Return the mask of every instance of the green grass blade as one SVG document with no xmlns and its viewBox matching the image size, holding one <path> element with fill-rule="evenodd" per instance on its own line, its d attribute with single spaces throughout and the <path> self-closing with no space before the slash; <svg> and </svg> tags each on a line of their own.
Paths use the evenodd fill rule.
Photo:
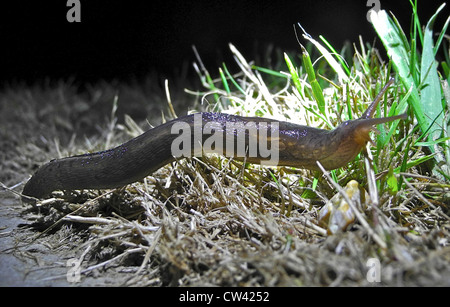
<svg viewBox="0 0 450 307">
<path fill-rule="evenodd" d="M 405 39 L 405 35 L 399 24 L 393 21 L 384 10 L 380 10 L 378 13 L 374 11 L 371 12 L 371 18 L 372 24 L 386 49 L 388 56 L 390 57 L 394 67 L 397 72 L 402 83 L 411 93 L 408 102 L 412 108 L 421 128 L 424 132 L 429 126 L 430 122 L 425 115 L 422 107 L 418 90 L 410 69 L 411 68 L 415 69 L 416 65 L 414 62 L 410 67 L 410 59 L 409 54 L 410 46 Z M 406 105 L 403 110 L 399 108 L 398 112 L 401 113 L 406 110 Z"/>
<path fill-rule="evenodd" d="M 230 73 L 225 63 L 223 63 L 223 70 L 227 76 L 231 81 L 235 87 L 239 90 L 240 93 L 244 95 L 246 94 L 245 92 L 235 79 Z"/>
<path fill-rule="evenodd" d="M 257 70 L 266 74 L 279 78 L 284 78 L 284 79 L 288 78 L 286 75 L 277 71 L 272 70 L 272 69 L 262 67 L 254 65 L 252 65 L 252 69 Z"/>
<path fill-rule="evenodd" d="M 405 168 L 404 169 L 406 170 L 418 165 L 427 161 L 434 158 L 434 155 L 429 155 L 417 159 L 413 161 L 407 163 L 406 166 L 400 166 L 394 169 L 395 174 L 396 173 L 399 173 L 401 169 Z"/>
<path fill-rule="evenodd" d="M 441 31 L 434 47 L 434 53 L 436 57 L 436 55 L 441 44 L 448 27 L 450 23 L 450 16 L 449 16 L 446 21 Z M 436 14 L 439 13 L 440 9 L 441 11 L 445 5 L 445 3 L 444 2 L 438 10 Z"/>
<path fill-rule="evenodd" d="M 306 49 L 302 46 L 302 58 L 304 67 L 307 73 L 309 83 L 310 83 L 312 89 L 313 95 L 314 98 L 318 106 L 319 112 L 324 115 L 326 115 L 325 108 L 325 100 L 324 98 L 322 89 L 319 84 L 316 78 L 314 70 L 309 54 Z"/>
<path fill-rule="evenodd" d="M 425 26 L 424 35 L 421 68 L 421 87 L 423 88 L 421 91 L 421 102 L 427 117 L 434 122 L 430 130 L 430 138 L 435 139 L 441 136 L 443 123 L 443 108 L 442 103 L 440 82 L 437 70 L 437 63 L 435 60 L 435 54 L 433 44 L 433 24 L 438 14 L 444 5 L 442 5 L 428 22 L 426 28 Z"/>
<path fill-rule="evenodd" d="M 423 44 L 423 37 L 422 30 L 421 32 L 422 27 L 420 23 L 418 14 L 417 9 L 417 0 L 413 2 L 414 1 L 410 0 L 413 12 L 413 34 L 412 39 L 416 40 L 418 34 L 421 44 Z"/>
<path fill-rule="evenodd" d="M 228 95 L 230 95 L 231 92 L 229 87 L 227 79 L 222 69 L 219 66 L 219 72 L 222 82 L 224 86 L 224 88 Z"/>
<path fill-rule="evenodd" d="M 311 37 L 307 35 L 303 35 L 304 38 L 309 41 L 316 47 L 326 60 L 333 70 L 337 73 L 338 77 L 341 82 L 348 82 L 349 79 L 347 75 L 342 68 L 343 67 L 339 64 L 331 53 L 317 41 Z"/>
<path fill-rule="evenodd" d="M 301 95 L 302 91 L 302 88 L 298 74 L 296 69 L 289 57 L 285 52 L 284 54 L 284 58 L 293 81 L 295 87 Z"/>
<path fill-rule="evenodd" d="M 398 126 L 401 121 L 399 120 L 398 120 L 391 123 L 390 126 L 389 132 L 385 135 L 381 134 L 377 137 L 377 148 L 382 148 L 386 146 L 392 136 L 395 133 Z M 398 110 L 405 110 L 407 107 L 407 102 L 410 96 L 412 91 L 412 86 L 409 90 L 401 100 L 398 104 L 398 105 L 394 102 L 388 114 L 388 117 L 397 115 L 402 113 L 403 112 L 398 112 Z M 379 131 L 384 130 L 379 128 Z"/>
<path fill-rule="evenodd" d="M 443 143 L 450 140 L 450 137 L 446 137 L 438 139 L 431 141 L 421 142 L 417 142 L 413 145 L 416 146 L 433 146 L 437 144 Z"/>
<path fill-rule="evenodd" d="M 339 55 L 339 54 L 331 44 L 321 35 L 319 37 L 330 50 L 335 54 L 337 59 L 341 64 L 347 75 L 348 76 L 350 76 L 350 69 L 347 64 L 344 60 L 342 56 Z"/>
</svg>

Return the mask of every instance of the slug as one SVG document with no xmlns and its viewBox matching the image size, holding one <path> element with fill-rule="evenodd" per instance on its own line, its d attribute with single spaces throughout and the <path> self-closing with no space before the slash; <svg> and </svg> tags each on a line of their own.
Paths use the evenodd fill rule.
<svg viewBox="0 0 450 307">
<path fill-rule="evenodd" d="M 344 166 L 356 157 L 370 139 L 369 131 L 378 131 L 372 126 L 408 117 L 405 114 L 384 118 L 372 118 L 378 103 L 393 80 L 391 79 L 359 119 L 344 122 L 333 130 L 326 130 L 258 117 L 243 117 L 226 114 L 205 112 L 193 114 L 178 118 L 151 129 L 139 136 L 109 150 L 52 160 L 40 167 L 25 185 L 22 194 L 36 198 L 43 198 L 55 190 L 96 189 L 117 188 L 142 179 L 168 163 L 192 155 L 199 156 L 207 152 L 214 152 L 248 162 L 282 166 L 289 166 L 314 170 L 318 169 L 317 160 L 328 170 Z M 25 197 L 24 201 L 31 201 Z"/>
</svg>

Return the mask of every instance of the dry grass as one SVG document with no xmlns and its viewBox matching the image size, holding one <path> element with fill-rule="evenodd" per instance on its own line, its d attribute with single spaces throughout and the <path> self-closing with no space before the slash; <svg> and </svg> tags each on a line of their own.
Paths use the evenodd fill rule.
<svg viewBox="0 0 450 307">
<path fill-rule="evenodd" d="M 108 273 L 111 268 L 119 267 L 134 274 L 119 282 L 124 285 L 177 286 L 216 285 L 224 286 L 379 285 L 450 285 L 449 210 L 449 184 L 428 174 L 426 164 L 417 164 L 393 176 L 404 183 L 399 191 L 393 192 L 386 180 L 393 178 L 387 171 L 402 164 L 404 156 L 411 163 L 428 155 L 423 148 L 411 149 L 405 139 L 417 137 L 412 120 L 400 124 L 396 135 L 384 147 L 360 157 L 346 167 L 330 174 L 287 168 L 268 168 L 256 165 L 248 165 L 213 155 L 179 161 L 164 167 L 142 181 L 114 191 L 95 191 L 57 192 L 49 199 L 28 210 L 41 230 L 38 240 L 67 229 L 69 224 L 71 232 L 88 232 L 72 251 L 72 256 L 82 260 L 82 274 L 87 277 Z M 290 84 L 289 78 L 270 87 L 273 76 L 260 73 L 232 47 L 241 71 L 232 76 L 242 90 L 232 91 L 218 88 L 223 79 L 208 79 L 204 67 L 198 70 L 206 87 L 205 93 L 196 92 L 200 99 L 195 108 L 212 109 L 244 115 L 260 115 L 325 128 L 328 124 L 334 126 L 347 118 L 348 112 L 339 105 L 349 105 L 353 116 L 358 116 L 377 93 L 381 81 L 389 77 L 388 69 L 374 53 L 362 55 L 357 50 L 355 58 L 369 58 L 379 69 L 375 75 L 363 74 L 363 70 L 356 71 L 346 87 L 330 85 L 324 92 L 328 115 L 325 122 L 311 110 L 317 110 L 312 97 L 307 96 L 309 85 L 305 76 L 301 78 L 305 91 L 300 92 Z M 117 124 L 115 111 L 102 114 L 111 114 L 107 124 L 98 128 L 101 136 L 97 139 L 85 138 L 86 142 L 80 146 L 81 136 L 74 136 L 72 141 L 57 148 L 49 137 L 63 137 L 58 129 L 59 122 L 69 125 L 66 136 L 77 130 L 72 125 L 78 119 L 68 120 L 73 104 L 62 103 L 65 97 L 91 109 L 96 104 L 91 101 L 94 92 L 100 95 L 112 89 L 108 86 L 98 87 L 88 96 L 72 92 L 73 88 L 60 85 L 53 89 L 30 89 L 28 101 L 17 104 L 28 110 L 16 119 L 28 128 L 42 125 L 43 129 L 31 136 L 30 131 L 25 134 L 26 139 L 16 141 L 15 152 L 20 154 L 19 158 L 7 157 L 29 170 L 51 157 L 80 153 L 86 150 L 101 150 L 104 143 L 118 144 L 125 139 L 124 133 L 134 136 L 141 132 L 129 117 L 125 124 Z M 369 207 L 365 210 L 354 208 L 357 212 L 357 222 L 347 231 L 330 236 L 317 222 L 318 212 L 325 202 L 338 192 L 351 179 L 356 179 L 370 195 Z M 380 259 L 381 267 L 381 283 L 372 283 L 367 279 L 368 261 L 372 258 Z M 10 100 L 26 98 L 28 93 L 3 92 L 2 107 L 14 118 L 18 111 L 8 108 Z M 390 104 L 406 93 L 400 85 L 387 93 L 385 101 Z M 62 104 L 41 103 L 36 95 L 54 95 L 56 91 L 60 96 L 48 99 Z M 8 163 L 4 162 L 1 170 L 9 169 Z M 14 142 L 10 135 L 4 141 Z M 119 108 L 123 102 L 119 92 Z M 9 178 L 2 178 L 2 182 L 10 182 Z"/>
</svg>

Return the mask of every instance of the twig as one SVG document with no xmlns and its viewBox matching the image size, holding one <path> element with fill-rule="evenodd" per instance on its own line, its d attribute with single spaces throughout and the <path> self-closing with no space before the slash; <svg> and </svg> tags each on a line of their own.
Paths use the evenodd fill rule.
<svg viewBox="0 0 450 307">
<path fill-rule="evenodd" d="M 368 191 L 372 207 L 373 219 L 374 225 L 379 225 L 379 217 L 377 209 L 379 205 L 379 200 L 378 191 L 376 183 L 375 173 L 373 169 L 373 157 L 370 148 L 371 144 L 367 142 L 365 153 L 365 157 L 364 159 L 367 177 L 368 183 Z"/>
<path fill-rule="evenodd" d="M 81 271 L 82 274 L 84 274 L 93 270 L 99 268 L 103 267 L 117 260 L 118 260 L 127 255 L 143 251 L 144 248 L 142 247 L 137 247 L 139 248 L 129 249 L 115 257 L 103 262 L 96 265 L 94 265 Z"/>
<path fill-rule="evenodd" d="M 63 218 L 64 221 L 69 221 L 79 223 L 93 224 L 97 224 L 108 225 L 116 223 L 115 221 L 109 219 L 98 217 L 86 217 L 80 216 L 68 215 L 64 217 Z"/>
</svg>

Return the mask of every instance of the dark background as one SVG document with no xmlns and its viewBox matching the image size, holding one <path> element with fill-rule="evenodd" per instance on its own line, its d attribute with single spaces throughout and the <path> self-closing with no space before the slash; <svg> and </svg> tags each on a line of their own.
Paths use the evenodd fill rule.
<svg viewBox="0 0 450 307">
<path fill-rule="evenodd" d="M 272 0 L 246 1 L 206 1 L 202 0 L 188 1 L 161 0 L 141 1 L 81 0 L 81 23 L 68 23 L 65 16 L 69 8 L 66 0 L 18 1 L 3 2 L 0 8 L 0 31 L 1 39 L 0 62 L 0 76 L 2 84 L 10 84 L 16 82 L 37 82 L 47 79 L 65 79 L 71 77 L 80 82 L 94 82 L 100 79 L 110 79 L 128 80 L 145 77 L 149 72 L 157 72 L 163 77 L 170 77 L 178 74 L 184 63 L 190 63 L 195 59 L 191 45 L 196 46 L 206 64 L 213 70 L 229 55 L 227 43 L 231 42 L 249 58 L 256 52 L 263 53 L 264 44 L 271 43 L 283 50 L 299 50 L 292 25 L 298 22 L 313 36 L 323 35 L 338 49 L 346 40 L 356 42 L 361 34 L 365 41 L 373 42 L 376 36 L 365 16 L 370 8 L 366 0 L 340 1 L 309 0 L 283 1 Z M 380 0 L 382 9 L 393 11 L 408 34 L 411 17 L 411 6 L 408 0 L 398 1 Z M 423 25 L 443 1 L 420 1 L 419 9 Z M 445 12 L 440 14 L 435 29 L 440 29 L 448 14 L 448 7 Z M 189 72 L 194 71 L 189 64 Z"/>
</svg>

